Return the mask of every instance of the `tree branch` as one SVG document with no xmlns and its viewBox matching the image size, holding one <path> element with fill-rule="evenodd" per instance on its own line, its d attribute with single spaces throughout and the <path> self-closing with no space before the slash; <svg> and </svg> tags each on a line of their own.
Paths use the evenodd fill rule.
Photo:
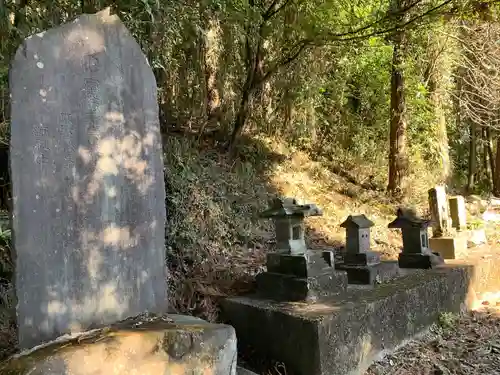
<svg viewBox="0 0 500 375">
<path fill-rule="evenodd" d="M 310 39 L 303 39 L 295 44 L 286 55 L 286 56 L 276 63 L 273 67 L 269 69 L 260 82 L 261 84 L 265 82 L 279 69 L 289 64 L 298 58 L 305 49 L 312 44 Z"/>
</svg>

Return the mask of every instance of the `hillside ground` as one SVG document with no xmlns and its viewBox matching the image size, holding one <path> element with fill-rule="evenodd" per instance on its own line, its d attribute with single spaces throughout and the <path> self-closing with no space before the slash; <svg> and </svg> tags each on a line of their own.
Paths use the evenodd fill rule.
<svg viewBox="0 0 500 375">
<path fill-rule="evenodd" d="M 323 211 L 323 216 L 307 219 L 307 241 L 310 248 L 339 249 L 343 247 L 345 232 L 339 225 L 349 214 L 366 214 L 375 224 L 372 233 L 372 248 L 382 253 L 384 259 L 396 259 L 402 244 L 399 231 L 387 229 L 387 224 L 394 219 L 397 207 L 401 204 L 414 207 L 422 215 L 427 215 L 427 189 L 432 185 L 427 182 L 425 171 L 411 181 L 407 200 L 400 202 L 391 201 L 379 187 L 383 185 L 386 171 L 375 165 L 366 165 L 361 161 L 347 166 L 330 159 L 314 157 L 309 153 L 264 136 L 246 136 L 239 144 L 239 156 L 235 158 L 220 150 L 216 137 L 200 140 L 194 136 L 170 136 L 165 139 L 165 178 L 167 194 L 167 261 L 169 269 L 170 305 L 173 311 L 196 315 L 211 321 L 217 321 L 219 298 L 252 290 L 254 275 L 263 269 L 265 254 L 273 248 L 274 238 L 271 221 L 259 219 L 259 213 L 266 209 L 270 199 L 279 195 L 294 197 L 302 201 L 317 204 Z M 11 354 L 15 346 L 14 308 L 12 286 L 4 280 L 0 285 L 0 358 Z"/>
</svg>

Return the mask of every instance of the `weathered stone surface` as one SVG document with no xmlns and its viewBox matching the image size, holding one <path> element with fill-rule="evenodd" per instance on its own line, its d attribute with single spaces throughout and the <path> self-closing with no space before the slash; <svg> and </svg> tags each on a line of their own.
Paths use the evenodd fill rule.
<svg viewBox="0 0 500 375">
<path fill-rule="evenodd" d="M 346 253 L 344 257 L 344 264 L 348 265 L 359 266 L 365 266 L 378 264 L 381 260 L 380 253 L 372 251 L 367 251 L 360 253 Z"/>
<path fill-rule="evenodd" d="M 114 374 L 129 375 L 205 374 L 220 375 L 236 375 L 236 336 L 233 328 L 227 325 L 211 324 L 196 318 L 172 315 L 163 321 L 144 322 L 136 319 L 112 325 L 104 329 L 91 332 L 70 340 L 54 342 L 11 359 L 0 368 L 0 374 L 17 375 L 108 375 Z"/>
<path fill-rule="evenodd" d="M 397 218 L 388 224 L 388 228 L 400 228 L 402 232 L 403 242 L 403 254 L 423 254 L 429 252 L 428 235 L 428 229 L 429 221 L 418 217 L 417 216 L 414 210 L 398 208 L 397 213 Z"/>
<path fill-rule="evenodd" d="M 463 236 L 457 236 L 455 237 L 444 237 L 430 238 L 429 241 L 430 247 L 433 251 L 438 253 L 445 259 L 454 259 L 459 258 L 466 254 L 468 248 L 467 243 L 467 237 Z"/>
<path fill-rule="evenodd" d="M 99 326 L 147 311 L 166 312 L 167 298 L 164 235 L 165 218 L 163 168 L 155 78 L 149 65 L 139 46 L 118 18 L 107 10 L 94 15 L 84 15 L 72 22 L 27 38 L 15 55 L 10 76 L 12 100 L 11 149 L 14 245 L 17 257 L 16 285 L 19 302 L 17 311 L 20 347 L 27 348 L 55 338 L 64 333 L 86 330 L 94 325 Z"/>
<path fill-rule="evenodd" d="M 466 211 L 465 200 L 463 196 L 455 196 L 449 198 L 449 211 L 453 228 L 454 228 L 458 231 L 462 231 L 466 229 L 467 225 L 466 220 Z"/>
<path fill-rule="evenodd" d="M 481 295 L 490 292 L 494 292 L 495 293 L 500 291 L 500 253 L 497 248 L 486 245 L 469 248 L 469 250 L 458 259 L 446 261 L 452 265 L 460 265 L 469 264 L 474 266 L 474 272 L 470 286 L 472 291 L 478 299 L 481 299 Z"/>
<path fill-rule="evenodd" d="M 244 359 L 256 367 L 267 361 L 283 362 L 289 375 L 337 375 L 360 374 L 383 352 L 394 348 L 423 331 L 437 320 L 439 314 L 446 311 L 458 312 L 463 308 L 467 298 L 469 282 L 472 271 L 471 267 L 444 267 L 426 271 L 405 271 L 406 275 L 392 282 L 366 290 L 358 290 L 318 303 L 280 303 L 248 297 L 229 298 L 223 302 L 222 311 L 223 319 L 236 328 L 239 349 Z"/>
<path fill-rule="evenodd" d="M 451 224 L 449 214 L 448 203 L 445 186 L 437 186 L 428 191 L 428 198 L 432 219 L 433 237 L 439 237 L 448 234 L 451 227 Z"/>
<path fill-rule="evenodd" d="M 401 253 L 398 258 L 398 263 L 400 268 L 419 269 L 428 269 L 436 267 L 444 264 L 444 260 L 439 253 L 432 253 L 427 253 L 418 254 L 410 253 Z"/>
<path fill-rule="evenodd" d="M 318 276 L 330 271 L 334 270 L 334 255 L 332 251 L 314 251 L 310 250 L 301 255 L 296 255 L 277 253 L 271 253 L 267 255 L 267 260 L 266 264 L 267 268 L 267 272 L 291 275 L 301 278 Z"/>
<path fill-rule="evenodd" d="M 276 273 L 266 272 L 257 275 L 256 280 L 258 292 L 261 297 L 279 301 L 316 301 L 326 297 L 338 294 L 345 292 L 348 283 L 347 274 L 343 271 L 337 271 L 333 270 L 313 277 L 301 278 L 290 275 Z"/>
<path fill-rule="evenodd" d="M 371 285 L 387 282 L 401 275 L 401 271 L 397 262 L 391 261 L 385 261 L 377 264 L 366 266 L 355 266 L 343 264 L 338 266 L 339 271 L 340 270 L 346 271 L 348 276 L 348 284 Z"/>
<path fill-rule="evenodd" d="M 348 254 L 356 254 L 368 252 L 370 249 L 370 228 L 375 224 L 368 219 L 365 215 L 349 215 L 347 219 L 339 226 L 346 228 L 346 250 Z"/>
</svg>

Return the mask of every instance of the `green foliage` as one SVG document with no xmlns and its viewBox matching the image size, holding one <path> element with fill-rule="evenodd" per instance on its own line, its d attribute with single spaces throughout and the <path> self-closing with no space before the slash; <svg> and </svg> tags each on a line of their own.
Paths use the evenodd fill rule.
<svg viewBox="0 0 500 375">
<path fill-rule="evenodd" d="M 457 314 L 446 312 L 439 314 L 438 320 L 438 324 L 441 329 L 445 331 L 449 331 L 455 328 L 457 324 L 459 317 Z"/>
</svg>

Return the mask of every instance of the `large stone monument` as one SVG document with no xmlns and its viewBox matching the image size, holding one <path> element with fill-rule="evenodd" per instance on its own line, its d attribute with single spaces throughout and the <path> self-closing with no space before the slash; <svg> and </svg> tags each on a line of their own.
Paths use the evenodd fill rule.
<svg viewBox="0 0 500 375">
<path fill-rule="evenodd" d="M 428 191 L 429 207 L 431 212 L 432 220 L 433 237 L 429 241 L 429 246 L 435 251 L 441 254 L 444 259 L 454 259 L 458 257 L 467 250 L 467 237 L 455 233 L 459 231 L 465 230 L 465 205 L 462 197 L 455 197 L 448 202 L 445 186 L 436 186 Z"/>
<path fill-rule="evenodd" d="M 452 222 L 452 226 L 457 232 L 461 232 L 467 229 L 467 220 L 465 200 L 463 196 L 457 196 L 453 196 L 448 199 L 449 203 L 449 207 L 450 217 Z"/>
<path fill-rule="evenodd" d="M 44 348 L 10 362 L 17 370 L 12 374 L 107 374 L 121 366 L 123 370 L 112 373 L 153 375 L 175 372 L 172 366 L 218 374 L 235 374 L 235 331 L 229 326 L 219 326 L 180 317 L 166 317 L 167 299 L 164 229 L 166 219 L 162 153 L 155 78 L 149 65 L 139 46 L 119 19 L 107 9 L 94 15 L 84 15 L 72 22 L 27 38 L 14 56 L 10 78 L 12 99 L 11 156 L 13 196 L 13 224 L 16 267 L 17 316 L 20 349 L 29 349 L 44 343 Z M 76 335 L 94 329 L 95 340 L 78 339 L 78 345 L 57 344 L 63 335 Z M 108 350 L 113 359 L 101 357 Z"/>
<path fill-rule="evenodd" d="M 431 214 L 432 220 L 432 233 L 434 237 L 440 237 L 449 234 L 451 227 L 451 221 L 449 215 L 448 203 L 447 198 L 445 186 L 438 185 L 433 188 L 429 189 L 428 194 L 429 206 Z"/>
</svg>

